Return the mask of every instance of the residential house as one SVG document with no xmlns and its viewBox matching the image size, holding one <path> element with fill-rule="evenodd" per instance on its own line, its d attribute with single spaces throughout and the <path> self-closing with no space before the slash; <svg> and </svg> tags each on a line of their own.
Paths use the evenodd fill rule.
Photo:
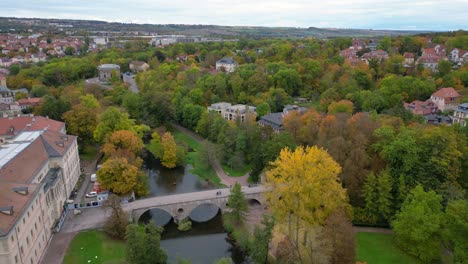
<svg viewBox="0 0 468 264">
<path fill-rule="evenodd" d="M 364 49 L 366 47 L 366 43 L 362 40 L 358 39 L 353 39 L 352 41 L 352 45 L 355 49 L 359 51 L 360 50 Z"/>
<path fill-rule="evenodd" d="M 427 115 L 436 114 L 438 110 L 438 109 L 436 105 L 433 101 L 430 100 L 422 101 L 417 100 L 410 103 L 404 103 L 404 108 L 410 111 L 415 115 L 423 115 L 423 116 Z"/>
<path fill-rule="evenodd" d="M 38 131 L 22 131 L 10 140 L 0 139 L 0 263 L 5 264 L 27 263 L 32 264 L 39 263 L 56 228 L 60 218 L 63 217 L 63 206 L 69 197 L 81 173 L 76 137 L 48 130 L 40 130 Z"/>
<path fill-rule="evenodd" d="M 381 61 L 385 60 L 389 58 L 389 56 L 387 52 L 382 50 L 375 50 L 377 51 L 372 51 L 364 54 L 362 55 L 361 60 L 365 62 L 367 64 L 369 64 L 369 60 L 374 59 L 380 60 Z"/>
<path fill-rule="evenodd" d="M 7 68 L 11 66 L 12 62 L 8 57 L 1 57 L 0 60 L 0 66 Z"/>
<path fill-rule="evenodd" d="M 377 49 L 378 44 L 379 46 L 379 42 L 374 40 L 370 40 L 372 41 L 364 47 L 372 51 L 376 51 Z"/>
<path fill-rule="evenodd" d="M 431 95 L 430 100 L 435 103 L 439 110 L 443 111 L 450 110 L 454 109 L 460 102 L 460 95 L 454 88 L 450 87 L 445 87 L 447 88 L 442 88 L 437 91 Z"/>
<path fill-rule="evenodd" d="M 219 71 L 223 71 L 231 73 L 235 71 L 235 70 L 238 65 L 238 63 L 231 58 L 226 57 L 216 62 L 216 70 Z"/>
<path fill-rule="evenodd" d="M 424 116 L 426 123 L 434 125 L 439 125 L 444 124 L 448 125 L 452 124 L 452 117 L 448 116 L 434 114 L 432 115 L 428 115 Z"/>
<path fill-rule="evenodd" d="M 15 93 L 11 90 L 6 87 L 8 86 L 0 85 L 0 103 L 5 103 L 9 104 L 14 102 Z"/>
<path fill-rule="evenodd" d="M 403 56 L 405 60 L 404 63 L 406 65 L 413 65 L 415 61 L 414 60 L 414 53 L 409 52 L 405 52 Z"/>
<path fill-rule="evenodd" d="M 24 98 L 17 101 L 21 109 L 28 109 L 39 106 L 44 102 L 44 98 Z"/>
<path fill-rule="evenodd" d="M 132 61 L 131 63 L 130 61 L 129 68 L 130 70 L 136 73 L 138 72 L 142 72 L 146 71 L 151 67 L 146 62 L 140 61 Z"/>
<path fill-rule="evenodd" d="M 111 78 L 115 75 L 120 77 L 120 66 L 115 64 L 103 64 L 99 66 L 98 65 L 98 70 L 99 74 L 98 77 L 99 81 L 104 82 L 109 82 Z"/>
<path fill-rule="evenodd" d="M 449 56 L 449 60 L 454 63 L 459 63 L 463 64 L 468 62 L 468 60 L 464 60 L 464 56 L 465 54 L 467 58 L 468 56 L 468 51 L 457 48 L 455 48 L 450 52 Z"/>
<path fill-rule="evenodd" d="M 439 61 L 443 59 L 443 58 L 437 55 L 431 53 L 427 53 L 418 58 L 416 64 L 420 64 L 424 66 L 422 67 L 429 69 L 433 71 L 438 71 L 438 65 Z"/>
<path fill-rule="evenodd" d="M 283 108 L 283 112 L 271 113 L 268 114 L 264 116 L 260 117 L 260 119 L 257 123 L 261 126 L 268 126 L 272 128 L 272 129 L 275 133 L 279 133 L 283 131 L 284 129 L 283 124 L 283 120 L 286 115 L 292 111 L 297 111 L 301 113 L 307 112 L 307 108 L 303 107 L 300 107 L 296 105 L 287 105 Z"/>
<path fill-rule="evenodd" d="M 459 124 L 464 127 L 466 127 L 468 123 L 468 103 L 464 103 L 459 105 L 454 109 L 453 117 L 452 115 L 453 123 L 455 124 Z"/>
<path fill-rule="evenodd" d="M 0 117 L 14 117 L 22 114 L 22 110 L 17 102 L 9 104 L 5 103 L 0 103 Z"/>
</svg>

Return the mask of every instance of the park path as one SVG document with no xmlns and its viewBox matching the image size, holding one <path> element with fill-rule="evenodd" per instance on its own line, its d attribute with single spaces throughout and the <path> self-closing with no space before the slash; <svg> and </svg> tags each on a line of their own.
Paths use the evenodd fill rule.
<svg viewBox="0 0 468 264">
<path fill-rule="evenodd" d="M 217 158 L 216 160 L 214 160 L 212 165 L 221 181 L 221 183 L 227 186 L 231 186 L 235 184 L 236 183 L 238 183 L 243 186 L 247 186 L 248 184 L 249 172 L 244 175 L 240 177 L 232 177 L 227 175 L 222 168 Z M 193 132 L 186 128 L 176 124 L 172 124 L 174 128 L 175 128 L 181 132 L 194 139 L 200 143 L 202 143 L 206 140 L 199 135 Z"/>
</svg>

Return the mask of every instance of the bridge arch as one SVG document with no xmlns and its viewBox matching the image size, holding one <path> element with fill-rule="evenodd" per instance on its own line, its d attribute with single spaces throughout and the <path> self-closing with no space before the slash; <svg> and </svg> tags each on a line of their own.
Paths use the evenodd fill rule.
<svg viewBox="0 0 468 264">
<path fill-rule="evenodd" d="M 218 215 L 218 214 L 223 212 L 223 210 L 218 204 L 212 203 L 203 203 L 193 208 L 188 215 L 188 216 L 192 221 L 199 222 L 205 222 L 209 221 Z"/>
<path fill-rule="evenodd" d="M 141 214 L 135 221 L 138 223 L 149 223 L 150 221 L 154 221 L 154 223 L 158 226 L 164 226 L 168 224 L 174 220 L 172 219 L 174 219 L 172 214 L 166 210 L 159 208 L 150 208 L 152 209 L 148 209 Z"/>
</svg>

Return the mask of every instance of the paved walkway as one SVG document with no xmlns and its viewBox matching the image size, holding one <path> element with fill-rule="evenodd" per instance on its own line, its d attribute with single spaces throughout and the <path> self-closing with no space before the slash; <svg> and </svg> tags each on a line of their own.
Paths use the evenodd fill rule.
<svg viewBox="0 0 468 264">
<path fill-rule="evenodd" d="M 218 176 L 221 180 L 221 183 L 227 186 L 230 186 L 235 184 L 236 182 L 243 186 L 247 186 L 248 184 L 249 172 L 244 175 L 240 177 L 232 177 L 227 175 L 222 168 L 222 167 L 217 159 L 212 164 Z M 197 142 L 202 143 L 206 140 L 201 137 L 201 136 L 193 132 L 186 128 L 176 124 L 172 124 L 176 129 L 190 137 L 196 140 Z"/>
<path fill-rule="evenodd" d="M 135 75 L 128 75 L 124 74 L 123 77 L 123 81 L 128 84 L 129 84 L 130 91 L 134 92 L 135 93 L 139 93 L 139 91 L 138 87 L 135 82 L 134 77 L 135 79 Z"/>
<path fill-rule="evenodd" d="M 131 212 L 132 210 L 158 206 L 175 204 L 191 202 L 208 200 L 212 199 L 227 198 L 231 193 L 229 188 L 225 188 L 219 189 L 205 191 L 201 191 L 189 193 L 176 194 L 172 195 L 158 196 L 149 198 L 141 199 L 128 203 L 122 204 L 122 208 L 127 212 Z M 243 195 L 254 194 L 264 193 L 266 187 L 262 186 L 249 187 L 243 186 L 241 191 L 245 194 Z M 220 192 L 220 194 L 216 193 Z"/>
</svg>

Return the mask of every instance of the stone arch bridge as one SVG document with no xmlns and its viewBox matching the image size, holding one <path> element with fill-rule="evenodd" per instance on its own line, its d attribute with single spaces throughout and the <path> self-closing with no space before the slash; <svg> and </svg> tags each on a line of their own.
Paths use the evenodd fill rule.
<svg viewBox="0 0 468 264">
<path fill-rule="evenodd" d="M 143 213 L 151 209 L 160 209 L 166 211 L 173 217 L 176 222 L 189 216 L 192 211 L 201 204 L 214 204 L 223 212 L 228 211 L 227 203 L 230 193 L 231 193 L 229 188 L 222 189 L 218 189 L 196 192 L 171 195 L 164 196 L 160 196 L 138 200 L 122 205 L 123 210 L 131 214 L 132 218 L 137 222 Z M 247 200 L 254 200 L 263 205 L 264 201 L 262 194 L 265 190 L 265 186 L 258 186 L 252 187 L 242 186 L 242 191 Z"/>
</svg>

